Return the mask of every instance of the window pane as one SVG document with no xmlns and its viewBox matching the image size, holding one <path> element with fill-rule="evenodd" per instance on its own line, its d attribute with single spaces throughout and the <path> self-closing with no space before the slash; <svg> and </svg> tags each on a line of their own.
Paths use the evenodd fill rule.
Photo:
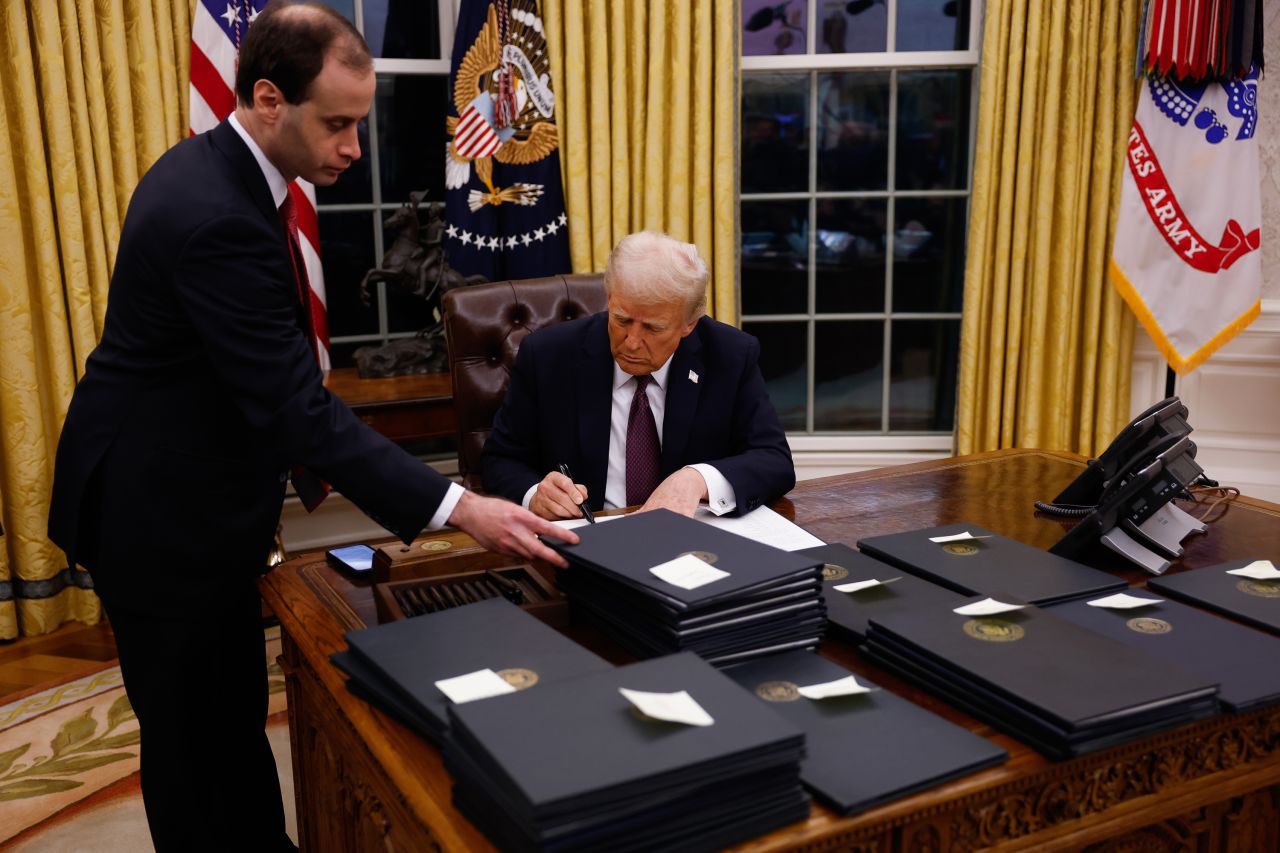
<svg viewBox="0 0 1280 853">
<path fill-rule="evenodd" d="M 825 191 L 883 189 L 887 186 L 889 91 L 889 74 L 885 72 L 844 72 L 818 75 L 818 136 L 817 189 Z"/>
<path fill-rule="evenodd" d="M 817 53 L 878 52 L 886 50 L 887 10 L 884 0 L 855 0 L 847 3 L 828 0 L 819 5 L 818 15 L 822 17 L 817 34 Z"/>
<path fill-rule="evenodd" d="M 808 244 L 807 201 L 784 201 L 780 202 L 743 202 L 741 208 L 741 274 L 742 310 L 744 314 L 805 313 L 808 309 Z"/>
<path fill-rule="evenodd" d="M 741 178 L 741 193 L 806 191 L 808 187 L 808 126 L 809 74 L 752 74 L 743 76 Z"/>
<path fill-rule="evenodd" d="M 899 0 L 897 6 L 898 24 L 896 35 L 896 48 L 900 51 L 928 51 L 966 50 L 968 46 L 970 0 Z"/>
<path fill-rule="evenodd" d="M 883 386 L 883 345 L 884 323 L 880 321 L 834 321 L 816 323 L 815 353 L 814 430 L 880 430 Z"/>
<path fill-rule="evenodd" d="M 858 313 L 883 311 L 885 290 L 886 201 L 882 199 L 861 199 L 843 200 L 821 199 L 817 202 L 816 265 L 816 311 L 824 313 Z"/>
<path fill-rule="evenodd" d="M 763 55 L 804 54 L 806 50 L 807 1 L 801 0 L 743 0 L 741 7 L 743 26 L 741 44 L 741 52 L 743 56 Z"/>
<path fill-rule="evenodd" d="M 433 308 L 438 310 L 440 293 L 433 295 L 430 303 L 410 289 L 418 287 L 416 279 L 404 282 L 388 282 L 386 286 L 388 327 L 390 332 L 417 332 L 439 321 L 432 315 Z M 383 233 L 384 255 L 393 249 L 397 233 L 405 233 L 405 228 L 389 229 L 384 223 L 396 212 L 396 208 L 384 208 L 383 213 Z M 427 204 L 418 210 L 419 225 L 425 225 L 428 218 Z M 414 250 L 411 244 L 407 250 Z"/>
<path fill-rule="evenodd" d="M 368 204 L 372 202 L 372 182 L 368 124 L 362 121 L 357 127 L 361 158 L 355 161 L 341 174 L 336 182 L 329 186 L 316 186 L 316 205 L 353 204 Z"/>
<path fill-rule="evenodd" d="M 896 148 L 896 186 L 900 189 L 964 189 L 967 185 L 970 84 L 970 70 L 939 70 L 902 72 L 898 76 L 898 136 Z"/>
<path fill-rule="evenodd" d="M 331 337 L 378 333 L 377 292 L 371 289 L 371 305 L 363 306 L 358 288 L 366 272 L 375 265 L 374 216 L 372 212 L 348 213 L 332 213 L 321 210 L 318 215 L 325 286 L 328 324 Z"/>
<path fill-rule="evenodd" d="M 382 200 L 386 205 L 407 202 L 411 191 L 428 190 L 427 200 L 444 201 L 445 122 L 448 80 L 446 76 L 397 75 L 379 77 L 377 88 L 377 111 Z"/>
<path fill-rule="evenodd" d="M 434 0 L 363 0 L 364 36 L 374 57 L 432 59 L 441 58 L 438 7 Z"/>
<path fill-rule="evenodd" d="M 889 426 L 891 430 L 914 431 L 952 431 L 954 424 L 960 329 L 959 320 L 922 320 L 918 321 L 894 321 L 892 328 L 892 355 Z"/>
<path fill-rule="evenodd" d="M 894 312 L 959 312 L 962 306 L 967 199 L 954 197 L 912 198 L 898 197 L 895 202 L 893 308 Z"/>
<path fill-rule="evenodd" d="M 790 431 L 803 431 L 806 427 L 806 352 L 807 322 L 790 323 L 743 323 L 743 330 L 759 338 L 761 349 L 759 365 L 771 400 L 778 413 L 783 428 Z"/>
</svg>

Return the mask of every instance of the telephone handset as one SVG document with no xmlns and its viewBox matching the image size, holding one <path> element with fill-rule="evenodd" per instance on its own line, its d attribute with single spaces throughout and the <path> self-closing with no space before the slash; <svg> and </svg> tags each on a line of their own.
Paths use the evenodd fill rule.
<svg viewBox="0 0 1280 853">
<path fill-rule="evenodd" d="M 1036 504 L 1045 513 L 1083 517 L 1050 551 L 1061 556 L 1073 557 L 1098 542 L 1155 574 L 1160 574 L 1184 552 L 1180 541 L 1191 532 L 1204 532 L 1208 527 L 1170 503 L 1204 474 L 1195 459 L 1196 447 L 1189 437 L 1191 426 L 1186 422 L 1187 409 L 1174 396 L 1147 410 L 1130 424 L 1096 461 L 1050 504 Z"/>
</svg>

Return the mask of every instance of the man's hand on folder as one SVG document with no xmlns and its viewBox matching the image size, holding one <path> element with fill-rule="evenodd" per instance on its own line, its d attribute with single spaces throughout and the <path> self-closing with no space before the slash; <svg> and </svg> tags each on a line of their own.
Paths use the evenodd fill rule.
<svg viewBox="0 0 1280 853">
<path fill-rule="evenodd" d="M 701 501 L 707 498 L 708 492 L 706 482 L 700 472 L 690 467 L 685 467 L 674 472 L 658 485 L 647 500 L 638 511 L 645 511 L 662 508 L 690 517 L 695 513 Z"/>
<path fill-rule="evenodd" d="M 538 539 L 541 534 L 572 544 L 577 544 L 579 540 L 573 531 L 560 528 L 513 503 L 497 498 L 482 497 L 468 491 L 463 494 L 449 519 L 450 524 L 463 530 L 473 537 L 486 549 L 527 559 L 541 559 L 560 567 L 567 567 L 567 561 Z"/>
<path fill-rule="evenodd" d="M 574 483 L 571 478 L 558 471 L 552 471 L 539 483 L 529 502 L 529 510 L 543 519 L 578 519 L 584 517 L 580 505 L 588 499 L 588 491 L 585 485 Z"/>
</svg>

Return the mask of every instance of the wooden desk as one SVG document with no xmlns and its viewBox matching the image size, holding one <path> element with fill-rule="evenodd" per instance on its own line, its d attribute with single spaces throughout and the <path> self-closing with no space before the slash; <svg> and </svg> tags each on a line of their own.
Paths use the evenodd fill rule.
<svg viewBox="0 0 1280 853">
<path fill-rule="evenodd" d="M 456 420 L 453 409 L 451 379 L 448 373 L 415 375 L 361 380 L 355 368 L 339 368 L 328 371 L 325 378 L 325 386 L 350 406 L 364 422 L 394 441 L 405 444 L 443 436 L 453 437 L 456 433 Z"/>
<path fill-rule="evenodd" d="M 1280 851 L 1280 707 L 1218 717 L 1097 754 L 1057 763 L 864 661 L 848 646 L 828 641 L 822 652 L 882 685 L 998 743 L 1010 752 L 1010 762 L 846 819 L 815 803 L 809 819 L 743 845 L 742 850 L 951 851 L 999 846 L 1008 850 L 1171 851 Z M 328 663 L 328 654 L 345 647 L 341 631 L 374 623 L 370 591 L 343 579 L 315 555 L 284 563 L 263 580 L 263 592 L 282 622 L 293 741 L 294 778 L 303 850 L 488 850 L 492 845 L 451 806 L 450 783 L 437 749 L 345 690 L 342 675 Z M 1049 547 L 1060 536 L 1060 524 L 1033 515 L 1031 500 L 1052 497 L 1082 468 L 1078 457 L 1032 451 L 1005 451 L 804 482 L 775 507 L 825 540 L 852 543 L 861 537 L 967 520 L 1039 547 Z M 1280 506 L 1241 497 L 1203 536 L 1190 541 L 1186 558 L 1172 571 L 1246 557 L 1280 558 Z M 1144 576 L 1105 554 L 1090 562 L 1140 583 Z"/>
</svg>

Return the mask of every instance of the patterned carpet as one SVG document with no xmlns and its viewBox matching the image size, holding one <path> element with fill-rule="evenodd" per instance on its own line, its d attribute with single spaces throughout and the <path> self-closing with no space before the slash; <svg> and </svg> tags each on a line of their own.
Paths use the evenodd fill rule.
<svg viewBox="0 0 1280 853">
<path fill-rule="evenodd" d="M 152 850 L 138 786 L 138 725 L 125 694 L 118 666 L 106 665 L 102 670 L 18 698 L 0 707 L 0 851 L 77 853 L 120 853 Z M 290 835 L 296 837 L 284 677 L 275 661 L 280 649 L 279 628 L 271 628 L 266 633 L 271 696 L 268 729 L 280 774 Z"/>
</svg>

